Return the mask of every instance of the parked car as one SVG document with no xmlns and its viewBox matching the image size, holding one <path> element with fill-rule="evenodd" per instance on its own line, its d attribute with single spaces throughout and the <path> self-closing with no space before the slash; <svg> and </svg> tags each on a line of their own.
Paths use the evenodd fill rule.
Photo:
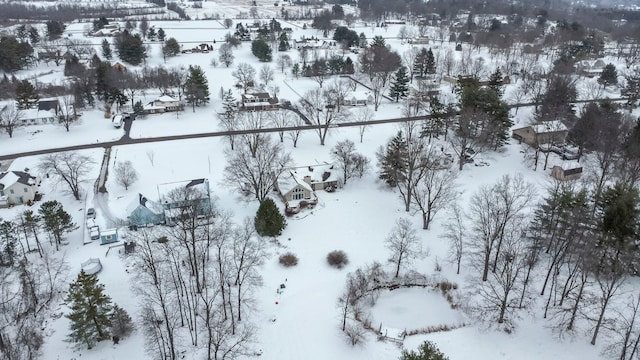
<svg viewBox="0 0 640 360">
<path fill-rule="evenodd" d="M 94 208 L 89 208 L 87 211 L 87 219 L 95 219 L 96 217 L 96 213 Z"/>
<path fill-rule="evenodd" d="M 115 128 L 119 128 L 123 125 L 124 119 L 123 115 L 119 114 L 112 116 L 112 121 L 113 125 Z"/>
<path fill-rule="evenodd" d="M 96 240 L 100 239 L 100 233 L 99 228 L 98 226 L 94 226 L 89 229 L 90 237 L 91 240 Z"/>
</svg>

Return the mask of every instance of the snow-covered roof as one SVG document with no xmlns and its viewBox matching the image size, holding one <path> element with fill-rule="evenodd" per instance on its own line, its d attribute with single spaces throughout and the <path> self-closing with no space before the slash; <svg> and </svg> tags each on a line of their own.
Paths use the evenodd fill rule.
<svg viewBox="0 0 640 360">
<path fill-rule="evenodd" d="M 280 176 L 279 175 L 277 183 L 279 191 L 284 195 L 288 193 L 292 190 L 298 186 L 300 186 L 306 190 L 313 191 L 310 185 L 301 178 L 297 176 L 294 170 L 290 170 L 285 172 Z"/>
<path fill-rule="evenodd" d="M 359 90 L 357 91 L 353 91 L 351 94 L 351 98 L 357 99 L 361 99 L 365 100 L 372 96 L 370 92 L 368 91 L 363 90 Z"/>
<path fill-rule="evenodd" d="M 130 214 L 134 211 L 140 206 L 144 207 L 148 209 L 155 214 L 162 214 L 163 210 L 161 205 L 158 203 L 150 200 L 142 194 L 139 193 L 137 198 L 128 205 L 126 209 L 127 213 Z"/>
<path fill-rule="evenodd" d="M 188 180 L 169 183 L 160 184 L 156 187 L 158 187 L 158 192 L 159 198 L 162 203 L 169 200 L 169 196 L 174 190 L 184 188 L 192 188 L 197 190 L 205 196 L 209 195 L 208 179 L 202 178 L 200 179 Z"/>
<path fill-rule="evenodd" d="M 38 120 L 36 119 L 54 118 L 55 114 L 49 110 L 27 109 L 23 110 L 19 110 L 20 112 L 20 116 L 21 120 L 33 120 L 31 119 Z"/>
<path fill-rule="evenodd" d="M 172 97 L 167 95 L 162 95 L 164 96 L 161 96 L 154 101 L 158 102 L 177 102 L 178 100 Z"/>
<path fill-rule="evenodd" d="M 313 191 L 312 184 L 324 183 L 338 181 L 338 177 L 332 164 L 324 163 L 290 169 L 278 177 L 278 188 L 283 195 L 294 189 L 298 185 L 309 191 Z M 308 181 L 304 181 L 307 176 Z"/>
<path fill-rule="evenodd" d="M 109 229 L 103 230 L 100 232 L 101 236 L 108 236 L 117 235 L 117 229 L 113 228 L 114 229 Z"/>
<path fill-rule="evenodd" d="M 552 121 L 547 121 L 537 124 L 531 126 L 532 130 L 537 134 L 549 133 L 551 132 L 568 131 L 567 127 L 559 120 L 554 120 Z"/>
<path fill-rule="evenodd" d="M 11 171 L 5 172 L 0 173 L 0 189 L 4 189 L 9 187 L 16 183 L 20 183 L 26 185 L 33 186 L 37 184 L 36 178 L 25 172 L 21 171 Z"/>
</svg>

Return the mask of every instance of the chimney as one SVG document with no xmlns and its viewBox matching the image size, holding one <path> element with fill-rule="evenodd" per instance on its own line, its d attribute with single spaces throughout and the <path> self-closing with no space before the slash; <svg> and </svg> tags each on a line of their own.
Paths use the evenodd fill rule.
<svg viewBox="0 0 640 360">
<path fill-rule="evenodd" d="M 311 184 L 311 177 L 309 175 L 305 175 L 307 176 L 304 176 L 303 180 L 308 184 Z"/>
</svg>

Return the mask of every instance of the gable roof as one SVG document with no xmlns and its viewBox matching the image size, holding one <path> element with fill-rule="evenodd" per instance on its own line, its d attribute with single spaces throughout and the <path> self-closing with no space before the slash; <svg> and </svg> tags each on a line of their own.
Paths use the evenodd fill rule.
<svg viewBox="0 0 640 360">
<path fill-rule="evenodd" d="M 162 95 L 164 96 L 161 96 L 154 101 L 158 102 L 177 102 L 178 100 L 172 97 L 167 95 Z"/>
<path fill-rule="evenodd" d="M 294 189 L 299 186 L 308 191 L 313 192 L 313 191 L 310 185 L 304 181 L 304 179 L 297 176 L 294 170 L 289 170 L 284 173 L 278 177 L 277 181 L 277 185 L 278 189 L 282 195 L 285 195 Z"/>
<path fill-rule="evenodd" d="M 132 202 L 126 209 L 127 213 L 131 214 L 139 207 L 143 207 L 147 209 L 153 213 L 158 215 L 162 214 L 163 210 L 161 205 L 156 202 L 150 200 L 146 197 L 143 194 L 139 193 L 137 199 Z"/>
<path fill-rule="evenodd" d="M 0 189 L 4 189 L 9 187 L 17 183 L 30 186 L 36 186 L 36 178 L 25 172 L 21 171 L 10 171 L 8 172 L 4 172 L 0 173 Z"/>
<path fill-rule="evenodd" d="M 182 188 L 186 189 L 188 188 L 192 188 L 198 191 L 204 198 L 209 196 L 208 180 L 204 178 L 200 178 L 202 179 L 197 179 L 167 183 L 157 185 L 159 198 L 161 203 L 165 203 L 170 200 L 169 196 L 174 190 Z"/>
<path fill-rule="evenodd" d="M 38 110 L 42 111 L 43 110 L 52 110 L 56 111 L 57 110 L 59 106 L 59 102 L 57 98 L 52 98 L 48 99 L 40 99 L 38 102 Z"/>
<path fill-rule="evenodd" d="M 559 120 L 554 120 L 552 121 L 545 121 L 538 124 L 531 125 L 531 129 L 537 134 L 551 133 L 553 132 L 568 131 L 567 127 Z"/>
</svg>

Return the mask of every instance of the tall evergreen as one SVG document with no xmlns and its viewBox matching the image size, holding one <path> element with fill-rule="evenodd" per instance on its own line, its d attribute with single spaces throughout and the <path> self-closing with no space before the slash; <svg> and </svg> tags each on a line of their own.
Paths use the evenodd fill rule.
<svg viewBox="0 0 640 360">
<path fill-rule="evenodd" d="M 626 76 L 626 85 L 621 91 L 621 95 L 627 98 L 627 103 L 629 106 L 633 106 L 637 103 L 640 98 L 640 73 L 637 73 Z"/>
<path fill-rule="evenodd" d="M 112 59 L 112 52 L 110 44 L 108 40 L 107 39 L 103 39 L 101 47 L 102 47 L 102 53 L 103 57 L 109 60 Z"/>
<path fill-rule="evenodd" d="M 430 47 L 426 53 L 426 54 L 424 66 L 425 72 L 427 74 L 435 74 L 436 72 L 436 67 L 435 58 L 433 52 L 431 48 Z"/>
<path fill-rule="evenodd" d="M 290 46 L 287 34 L 286 32 L 282 32 L 279 38 L 279 42 L 278 51 L 286 51 L 290 49 Z"/>
<path fill-rule="evenodd" d="M 97 274 L 90 275 L 81 270 L 76 280 L 70 284 L 69 292 L 66 300 L 69 305 L 71 312 L 65 316 L 70 320 L 70 332 L 68 335 L 68 341 L 72 342 L 85 344 L 90 349 L 99 341 L 109 338 L 109 330 L 112 324 L 110 318 L 112 307 L 112 303 L 111 298 L 104 293 L 104 285 L 98 283 Z"/>
<path fill-rule="evenodd" d="M 17 107 L 20 109 L 27 109 L 35 107 L 37 105 L 39 98 L 36 90 L 34 86 L 27 80 L 22 80 L 16 84 L 16 97 Z"/>
<path fill-rule="evenodd" d="M 253 54 L 262 62 L 270 62 L 272 59 L 272 49 L 266 41 L 262 39 L 257 39 L 252 42 L 251 49 Z"/>
<path fill-rule="evenodd" d="M 119 55 L 122 60 L 133 65 L 138 65 L 144 61 L 147 56 L 144 44 L 139 34 L 133 35 L 126 30 L 114 38 L 114 44 Z"/>
<path fill-rule="evenodd" d="M 396 71 L 390 90 L 390 97 L 394 98 L 397 103 L 400 98 L 405 98 L 408 96 L 408 92 L 409 88 L 408 87 L 409 79 L 406 67 L 402 66 Z"/>
<path fill-rule="evenodd" d="M 496 71 L 490 75 L 488 86 L 488 87 L 501 97 L 503 94 L 503 76 L 500 70 L 501 69 L 496 69 Z"/>
<path fill-rule="evenodd" d="M 38 211 L 42 219 L 44 229 L 52 235 L 56 242 L 56 246 L 61 244 L 64 235 L 78 228 L 74 222 L 70 214 L 65 211 L 61 203 L 55 200 L 53 200 L 42 203 Z"/>
<path fill-rule="evenodd" d="M 448 360 L 450 359 L 446 356 L 437 348 L 435 344 L 430 341 L 426 341 L 418 347 L 418 351 L 409 351 L 403 350 L 401 355 L 400 360 Z"/>
<path fill-rule="evenodd" d="M 614 85 L 618 83 L 618 79 L 617 78 L 618 76 L 616 68 L 612 63 L 608 63 L 604 68 L 598 80 L 599 83 L 605 86 Z"/>
<path fill-rule="evenodd" d="M 19 42 L 15 37 L 9 36 L 0 36 L 0 70 L 7 72 L 14 72 L 23 68 L 30 63 L 33 58 L 33 48 L 28 42 Z"/>
<path fill-rule="evenodd" d="M 128 336 L 134 329 L 134 325 L 132 320 L 128 313 L 124 309 L 115 304 L 114 303 L 113 310 L 110 315 L 111 328 L 110 330 L 115 342 L 121 338 Z"/>
<path fill-rule="evenodd" d="M 191 104 L 194 112 L 195 112 L 195 107 L 209 103 L 210 95 L 209 90 L 208 81 L 201 67 L 196 65 L 192 67 L 190 64 L 188 77 L 185 86 L 185 95 L 187 103 Z"/>
<path fill-rule="evenodd" d="M 403 179 L 407 170 L 408 152 L 408 144 L 402 132 L 400 131 L 391 139 L 384 150 L 381 148 L 377 154 L 379 171 L 378 178 L 386 182 L 391 187 L 396 187 L 398 183 Z"/>
<path fill-rule="evenodd" d="M 279 236 L 287 225 L 284 217 L 272 199 L 267 196 L 260 204 L 259 209 L 258 209 L 254 220 L 256 232 L 262 236 L 268 236 L 272 237 Z"/>
</svg>

